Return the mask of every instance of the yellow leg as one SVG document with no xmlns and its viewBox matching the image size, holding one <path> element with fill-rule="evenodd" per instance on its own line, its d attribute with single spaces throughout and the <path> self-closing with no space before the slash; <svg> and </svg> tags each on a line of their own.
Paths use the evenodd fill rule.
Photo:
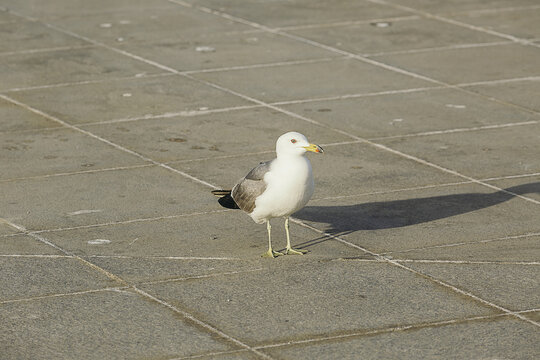
<svg viewBox="0 0 540 360">
<path fill-rule="evenodd" d="M 292 248 L 290 243 L 289 224 L 289 220 L 288 216 L 285 220 L 285 227 L 287 240 L 287 244 L 285 252 L 285 255 L 302 255 L 308 252 L 304 250 L 294 249 Z"/>
<path fill-rule="evenodd" d="M 278 256 L 283 255 L 282 253 L 275 251 L 272 250 L 271 239 L 271 226 L 269 221 L 267 219 L 267 227 L 268 237 L 269 247 L 268 251 L 262 254 L 261 257 L 267 257 L 274 258 Z"/>
</svg>

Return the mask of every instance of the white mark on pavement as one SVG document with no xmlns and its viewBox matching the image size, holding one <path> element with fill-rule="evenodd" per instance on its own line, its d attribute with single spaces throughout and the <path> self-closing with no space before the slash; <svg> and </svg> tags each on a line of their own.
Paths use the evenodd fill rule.
<svg viewBox="0 0 540 360">
<path fill-rule="evenodd" d="M 107 244 L 111 243 L 111 241 L 107 239 L 95 239 L 93 240 L 89 240 L 87 243 L 90 245 L 100 245 Z"/>
<path fill-rule="evenodd" d="M 102 212 L 104 210 L 93 210 L 89 209 L 91 210 L 81 210 L 73 212 L 71 212 L 66 215 L 70 216 L 73 216 L 87 214 Z"/>
<path fill-rule="evenodd" d="M 215 50 L 215 48 L 208 46 L 198 46 L 194 49 L 198 52 L 202 52 L 205 53 L 210 52 L 214 52 Z"/>
<path fill-rule="evenodd" d="M 466 108 L 466 105 L 456 104 L 446 104 L 446 107 L 459 109 L 463 109 Z"/>
</svg>

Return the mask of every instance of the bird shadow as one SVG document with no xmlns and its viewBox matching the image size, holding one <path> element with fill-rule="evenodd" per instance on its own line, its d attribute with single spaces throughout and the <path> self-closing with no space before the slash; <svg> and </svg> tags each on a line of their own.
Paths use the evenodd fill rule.
<svg viewBox="0 0 540 360">
<path fill-rule="evenodd" d="M 400 200 L 363 203 L 351 205 L 321 206 L 308 206 L 295 214 L 295 218 L 304 221 L 328 224 L 324 231 L 329 234 L 336 236 L 346 235 L 358 231 L 399 228 L 424 223 L 468 213 L 498 205 L 511 199 L 518 195 L 524 195 L 534 193 L 540 194 L 540 181 L 516 186 L 490 193 L 466 193 Z M 320 237 L 297 245 L 302 248 L 313 246 L 328 239 L 324 237 Z M 490 221 L 504 221 L 504 219 L 493 219 Z"/>
</svg>

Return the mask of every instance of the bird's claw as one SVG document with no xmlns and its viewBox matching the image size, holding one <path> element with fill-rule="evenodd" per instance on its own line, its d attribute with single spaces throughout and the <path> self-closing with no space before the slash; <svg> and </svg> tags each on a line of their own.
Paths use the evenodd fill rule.
<svg viewBox="0 0 540 360">
<path fill-rule="evenodd" d="M 266 257 L 273 258 L 284 255 L 283 253 L 279 252 L 269 249 L 269 250 L 261 255 L 261 257 Z"/>
<path fill-rule="evenodd" d="M 307 251 L 305 250 L 295 249 L 291 248 L 287 248 L 284 254 L 287 255 L 303 255 L 307 253 Z"/>
</svg>

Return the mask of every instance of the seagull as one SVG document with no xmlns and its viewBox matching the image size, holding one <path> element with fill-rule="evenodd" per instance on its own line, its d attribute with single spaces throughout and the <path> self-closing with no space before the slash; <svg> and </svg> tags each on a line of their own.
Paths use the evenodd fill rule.
<svg viewBox="0 0 540 360">
<path fill-rule="evenodd" d="M 211 192 L 218 197 L 219 204 L 226 208 L 241 209 L 247 213 L 256 223 L 261 224 L 266 222 L 268 235 L 268 251 L 262 254 L 262 257 L 274 258 L 281 255 L 303 255 L 306 251 L 293 249 L 290 244 L 289 223 L 289 216 L 304 207 L 310 199 L 314 190 L 314 182 L 310 160 L 305 156 L 307 152 L 323 153 L 323 149 L 318 145 L 310 143 L 305 136 L 297 132 L 289 132 L 280 136 L 276 142 L 276 158 L 270 161 L 262 162 L 254 168 L 230 190 L 215 190 Z M 287 242 L 285 253 L 272 250 L 270 219 L 284 217 Z"/>
</svg>

